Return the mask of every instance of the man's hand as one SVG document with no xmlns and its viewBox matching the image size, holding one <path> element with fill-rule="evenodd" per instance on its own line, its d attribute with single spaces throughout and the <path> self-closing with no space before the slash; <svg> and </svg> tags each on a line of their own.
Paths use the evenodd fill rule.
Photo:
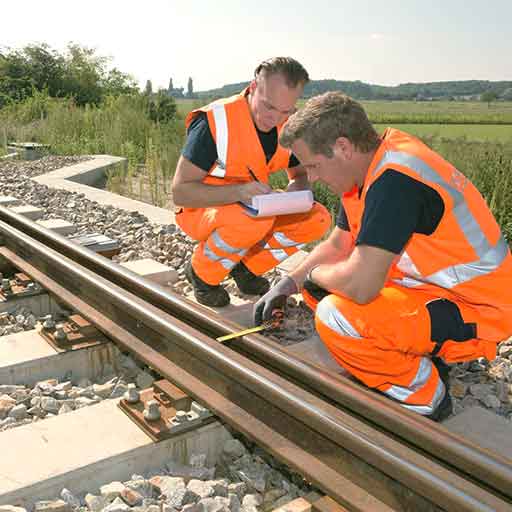
<svg viewBox="0 0 512 512">
<path fill-rule="evenodd" d="M 273 192 L 272 188 L 268 185 L 260 182 L 253 181 L 242 185 L 240 185 L 240 200 L 247 203 L 251 202 L 253 196 L 259 195 L 266 194 Z"/>
<path fill-rule="evenodd" d="M 298 292 L 297 284 L 295 282 L 292 278 L 287 276 L 281 280 L 270 290 L 257 301 L 254 307 L 253 314 L 253 320 L 255 325 L 259 325 L 271 319 L 272 313 L 275 309 L 284 309 L 287 298 L 291 295 Z"/>
</svg>

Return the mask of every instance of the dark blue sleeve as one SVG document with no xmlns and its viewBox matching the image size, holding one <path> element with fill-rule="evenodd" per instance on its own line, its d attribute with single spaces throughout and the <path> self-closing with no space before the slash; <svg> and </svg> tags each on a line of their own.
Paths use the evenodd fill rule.
<svg viewBox="0 0 512 512">
<path fill-rule="evenodd" d="M 350 231 L 350 228 L 346 212 L 342 202 L 340 200 L 340 206 L 338 214 L 336 220 L 336 226 L 341 229 L 345 231 Z"/>
<path fill-rule="evenodd" d="M 355 245 L 367 245 L 381 248 L 396 254 L 400 254 L 411 237 L 415 232 L 427 235 L 434 233 L 444 213 L 444 202 L 436 190 L 404 174 L 388 168 L 370 187 L 366 196 L 361 227 Z"/>
<path fill-rule="evenodd" d="M 199 113 L 193 120 L 190 125 L 187 132 L 187 138 L 184 146 L 182 150 L 182 155 L 195 165 L 207 173 L 217 159 L 217 148 L 209 127 L 206 113 Z"/>
<path fill-rule="evenodd" d="M 300 161 L 297 158 L 292 152 L 290 155 L 290 156 L 288 168 L 292 168 L 297 166 L 300 165 Z"/>
</svg>

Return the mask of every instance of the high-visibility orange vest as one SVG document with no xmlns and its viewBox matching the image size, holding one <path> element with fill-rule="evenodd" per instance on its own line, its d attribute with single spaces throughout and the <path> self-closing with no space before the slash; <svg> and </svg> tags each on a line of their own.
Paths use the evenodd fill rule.
<svg viewBox="0 0 512 512">
<path fill-rule="evenodd" d="M 343 201 L 353 238 L 357 238 L 361 223 L 365 198 L 369 188 L 387 169 L 393 169 L 429 186 L 438 192 L 444 202 L 444 213 L 435 231 L 430 235 L 414 233 L 391 269 L 390 279 L 401 286 L 420 289 L 456 302 L 461 300 L 475 308 L 480 319 L 478 337 L 493 341 L 500 341 L 512 334 L 512 257 L 507 243 L 485 201 L 474 185 L 452 165 L 416 138 L 395 129 L 388 128 L 383 135 L 382 141 L 369 167 L 360 198 L 357 189 L 343 196 Z"/>
<path fill-rule="evenodd" d="M 247 100 L 248 88 L 240 93 L 228 98 L 219 100 L 189 113 L 185 121 L 187 129 L 195 117 L 201 112 L 206 112 L 210 129 L 217 148 L 218 158 L 203 180 L 204 183 L 214 185 L 222 185 L 248 182 L 253 180 L 249 170 L 249 167 L 261 182 L 268 183 L 269 174 L 288 167 L 290 155 L 290 151 L 277 144 L 276 152 L 268 163 L 256 131 Z M 282 125 L 277 127 L 279 136 Z"/>
</svg>

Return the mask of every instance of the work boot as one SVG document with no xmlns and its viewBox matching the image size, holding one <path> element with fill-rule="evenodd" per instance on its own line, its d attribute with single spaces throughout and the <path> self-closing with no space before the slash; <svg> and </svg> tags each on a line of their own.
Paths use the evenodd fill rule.
<svg viewBox="0 0 512 512">
<path fill-rule="evenodd" d="M 185 275 L 188 281 L 192 284 L 196 300 L 201 304 L 212 307 L 222 307 L 228 305 L 230 301 L 229 295 L 221 285 L 211 285 L 203 281 L 195 272 L 190 261 L 187 264 L 185 271 Z"/>
<path fill-rule="evenodd" d="M 452 401 L 449 392 L 449 374 L 450 368 L 440 357 L 432 357 L 432 362 L 436 367 L 442 381 L 445 385 L 445 394 L 441 402 L 431 415 L 425 416 L 437 422 L 441 422 L 452 414 L 453 410 Z"/>
<path fill-rule="evenodd" d="M 453 407 L 451 398 L 449 392 L 448 387 L 446 387 L 445 395 L 444 395 L 443 399 L 437 408 L 433 412 L 432 414 L 425 416 L 428 418 L 436 422 L 442 422 L 451 415 L 453 411 Z"/>
<path fill-rule="evenodd" d="M 252 295 L 263 295 L 270 289 L 270 284 L 266 278 L 253 274 L 241 261 L 234 266 L 230 272 L 231 277 L 234 279 L 240 291 L 245 294 Z"/>
</svg>

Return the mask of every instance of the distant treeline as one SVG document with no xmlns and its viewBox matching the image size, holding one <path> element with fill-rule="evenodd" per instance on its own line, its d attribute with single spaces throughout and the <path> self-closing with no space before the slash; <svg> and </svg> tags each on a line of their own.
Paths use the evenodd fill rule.
<svg viewBox="0 0 512 512">
<path fill-rule="evenodd" d="M 459 99 L 479 99 L 482 94 L 492 92 L 495 98 L 512 100 L 512 81 L 493 81 L 475 80 L 420 83 L 407 83 L 396 86 L 385 86 L 368 84 L 360 81 L 343 81 L 331 79 L 313 80 L 305 86 L 304 97 L 308 98 L 328 91 L 339 90 L 356 99 L 365 100 L 436 100 Z M 197 92 L 198 97 L 225 97 L 236 93 L 247 86 L 249 82 L 241 82 L 206 91 Z"/>
</svg>

